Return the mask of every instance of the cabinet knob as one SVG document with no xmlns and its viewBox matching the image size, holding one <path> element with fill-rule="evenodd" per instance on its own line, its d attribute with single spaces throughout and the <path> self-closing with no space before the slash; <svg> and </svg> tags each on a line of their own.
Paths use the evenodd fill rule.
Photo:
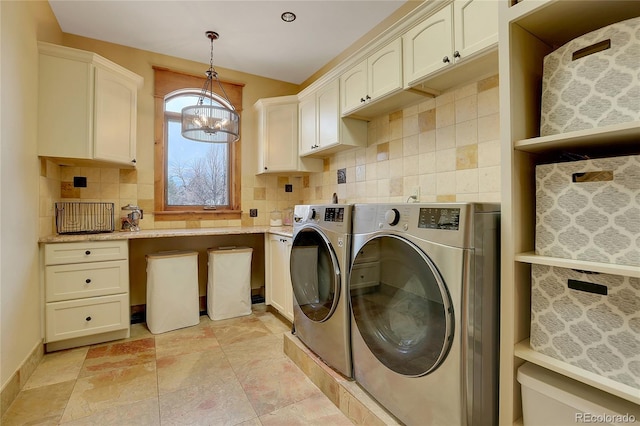
<svg viewBox="0 0 640 426">
<path fill-rule="evenodd" d="M 86 285 L 87 284 L 91 283 L 91 279 L 87 278 L 85 281 Z"/>
<path fill-rule="evenodd" d="M 360 100 L 361 103 L 364 103 L 365 101 L 364 97 L 363 99 L 362 97 Z"/>
<path fill-rule="evenodd" d="M 92 320 L 91 316 L 89 316 L 84 319 L 88 322 Z"/>
<path fill-rule="evenodd" d="M 365 99 L 368 100 L 370 100 L 372 98 L 368 95 L 366 95 Z"/>
<path fill-rule="evenodd" d="M 447 57 L 449 56 L 445 56 L 442 61 L 444 62 L 442 63 L 450 63 L 450 59 Z"/>
<path fill-rule="evenodd" d="M 137 163 L 136 159 L 135 158 L 130 161 L 135 164 L 136 163 Z"/>
<path fill-rule="evenodd" d="M 265 165 L 264 170 L 268 170 L 268 169 Z"/>
<path fill-rule="evenodd" d="M 85 255 L 90 255 L 91 253 L 90 249 L 89 251 L 88 249 L 86 252 L 85 250 Z"/>
<path fill-rule="evenodd" d="M 454 54 L 454 58 L 460 58 L 461 56 L 459 52 L 460 51 L 455 51 Z"/>
</svg>

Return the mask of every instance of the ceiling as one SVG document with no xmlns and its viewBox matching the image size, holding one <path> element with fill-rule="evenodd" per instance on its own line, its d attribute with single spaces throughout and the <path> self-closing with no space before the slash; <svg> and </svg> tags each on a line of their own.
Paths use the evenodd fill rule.
<svg viewBox="0 0 640 426">
<path fill-rule="evenodd" d="M 214 44 L 214 66 L 231 69 L 297 84 L 304 81 L 404 4 L 407 0 L 291 0 L 287 1 L 213 0 L 205 1 L 153 0 L 120 1 L 116 0 L 48 0 L 63 32 L 208 64 L 210 60 L 210 42 L 205 35 L 206 30 L 218 31 L 220 37 Z M 289 24 L 281 20 L 281 14 L 288 11 L 295 13 L 297 19 Z"/>
</svg>

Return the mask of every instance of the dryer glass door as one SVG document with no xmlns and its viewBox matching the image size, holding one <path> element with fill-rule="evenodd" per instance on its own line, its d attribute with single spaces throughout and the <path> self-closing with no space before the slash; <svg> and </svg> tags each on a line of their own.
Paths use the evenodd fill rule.
<svg viewBox="0 0 640 426">
<path fill-rule="evenodd" d="M 313 228 L 303 228 L 294 236 L 290 260 L 290 268 L 294 297 L 294 301 L 307 318 L 317 322 L 325 321 L 334 313 L 340 292 L 340 271 L 336 257 L 327 238 L 320 232 Z"/>
<path fill-rule="evenodd" d="M 447 355 L 453 338 L 453 311 L 450 297 L 442 278 L 433 263 L 419 248 L 409 241 L 391 234 L 372 238 L 359 250 L 352 264 L 349 282 L 352 312 L 359 332 L 369 349 L 387 368 L 405 376 L 419 376 L 427 374 L 437 368 Z"/>
</svg>

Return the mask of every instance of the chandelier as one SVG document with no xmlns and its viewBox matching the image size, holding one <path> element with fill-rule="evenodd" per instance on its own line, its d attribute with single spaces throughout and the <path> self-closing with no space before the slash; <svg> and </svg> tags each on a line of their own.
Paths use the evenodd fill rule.
<svg viewBox="0 0 640 426">
<path fill-rule="evenodd" d="M 219 38 L 218 32 L 206 31 L 206 36 L 211 42 L 210 66 L 206 73 L 206 80 L 196 105 L 188 106 L 183 108 L 181 114 L 182 128 L 181 133 L 183 137 L 195 141 L 213 143 L 231 143 L 239 140 L 239 116 L 229 99 L 218 77 L 217 71 L 213 68 L 213 41 Z M 214 100 L 213 83 L 214 78 L 220 88 L 226 102 L 218 102 Z"/>
</svg>

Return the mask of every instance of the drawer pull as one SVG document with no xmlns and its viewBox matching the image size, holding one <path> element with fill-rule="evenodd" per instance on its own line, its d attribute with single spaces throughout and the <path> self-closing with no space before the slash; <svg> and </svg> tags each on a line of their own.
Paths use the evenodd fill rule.
<svg viewBox="0 0 640 426">
<path fill-rule="evenodd" d="M 87 284 L 91 283 L 91 279 L 87 278 L 85 281 L 86 285 Z"/>
<path fill-rule="evenodd" d="M 91 316 L 87 316 L 85 320 L 88 322 L 92 320 Z"/>
<path fill-rule="evenodd" d="M 89 251 L 88 249 L 86 252 L 85 250 L 85 255 L 90 255 L 91 253 L 90 249 Z"/>
</svg>

